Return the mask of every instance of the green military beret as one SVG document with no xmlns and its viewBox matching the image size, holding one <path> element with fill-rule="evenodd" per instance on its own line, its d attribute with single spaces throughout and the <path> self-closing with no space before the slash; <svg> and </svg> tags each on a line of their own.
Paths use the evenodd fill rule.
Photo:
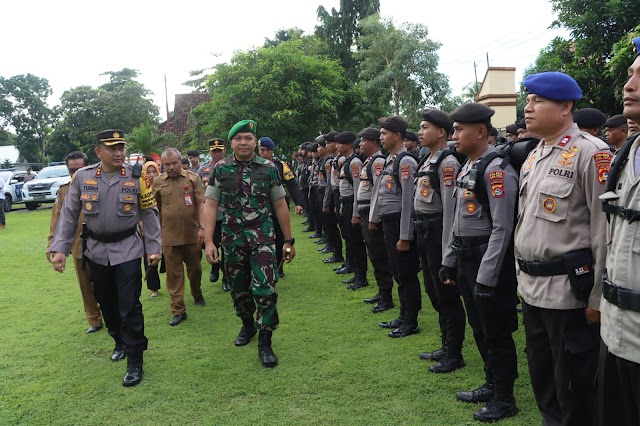
<svg viewBox="0 0 640 426">
<path fill-rule="evenodd" d="M 228 136 L 228 140 L 232 140 L 234 136 L 239 133 L 248 132 L 256 134 L 257 132 L 257 123 L 252 120 L 241 120 L 234 125 L 229 132 Z"/>
</svg>

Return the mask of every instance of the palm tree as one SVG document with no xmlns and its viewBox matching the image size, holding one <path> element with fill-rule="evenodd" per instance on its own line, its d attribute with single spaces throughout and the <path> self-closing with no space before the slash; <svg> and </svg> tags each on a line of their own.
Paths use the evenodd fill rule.
<svg viewBox="0 0 640 426">
<path fill-rule="evenodd" d="M 128 147 L 130 152 L 135 153 L 149 154 L 156 153 L 158 154 L 173 141 L 173 135 L 165 133 L 160 134 L 157 130 L 157 125 L 150 123 L 145 123 L 133 129 L 133 130 L 128 137 Z"/>
<path fill-rule="evenodd" d="M 463 87 L 463 92 L 461 96 L 465 103 L 475 102 L 476 98 L 479 93 L 482 83 L 478 82 L 472 82 Z"/>
</svg>

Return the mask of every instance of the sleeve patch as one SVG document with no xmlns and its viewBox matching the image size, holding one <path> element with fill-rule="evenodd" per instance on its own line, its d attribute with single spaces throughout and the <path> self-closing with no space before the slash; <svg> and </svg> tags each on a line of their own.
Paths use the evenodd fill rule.
<svg viewBox="0 0 640 426">
<path fill-rule="evenodd" d="M 449 187 L 453 186 L 454 182 L 455 167 L 451 166 L 447 166 L 442 168 L 442 172 L 444 184 L 445 186 Z"/>
<path fill-rule="evenodd" d="M 356 164 L 351 164 L 350 167 L 352 174 L 353 177 L 356 178 L 358 177 L 360 173 L 360 169 L 359 164 L 355 163 Z"/>
<path fill-rule="evenodd" d="M 594 159 L 598 172 L 598 181 L 602 184 L 606 184 L 610 168 L 611 161 L 612 157 L 611 153 L 604 152 L 594 153 Z"/>
<path fill-rule="evenodd" d="M 381 162 L 378 162 L 374 163 L 374 176 L 379 176 L 382 174 L 383 168 L 383 163 Z"/>
<path fill-rule="evenodd" d="M 409 180 L 410 176 L 410 165 L 408 164 L 403 164 L 400 166 L 401 178 L 403 180 Z"/>
<path fill-rule="evenodd" d="M 491 185 L 491 193 L 494 198 L 502 198 L 506 194 L 504 186 L 504 172 L 500 171 L 495 171 L 489 173 L 488 177 Z"/>
</svg>

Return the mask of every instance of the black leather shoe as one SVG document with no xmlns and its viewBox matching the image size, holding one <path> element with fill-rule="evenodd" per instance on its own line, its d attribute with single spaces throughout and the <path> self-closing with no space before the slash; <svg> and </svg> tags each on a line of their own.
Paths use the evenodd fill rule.
<svg viewBox="0 0 640 426">
<path fill-rule="evenodd" d="M 328 241 L 325 239 L 327 238 L 321 237 L 319 240 L 315 241 L 315 244 L 321 245 L 323 244 L 327 244 Z"/>
<path fill-rule="evenodd" d="M 259 337 L 259 342 L 258 346 L 259 350 L 259 356 L 261 360 L 262 364 L 265 368 L 272 368 L 276 366 L 278 361 L 277 358 L 272 349 L 272 331 L 260 330 Z"/>
<path fill-rule="evenodd" d="M 403 325 L 404 324 L 404 320 L 402 317 L 398 317 L 388 322 L 380 322 L 379 325 L 382 328 L 394 329 L 399 327 Z"/>
<path fill-rule="evenodd" d="M 355 283 L 356 279 L 356 277 L 355 276 L 351 277 L 352 278 L 342 280 L 342 283 L 347 284 L 351 284 Z"/>
<path fill-rule="evenodd" d="M 304 233 L 311 232 L 315 232 L 315 228 L 308 227 L 306 228 L 301 232 L 306 232 Z"/>
<path fill-rule="evenodd" d="M 241 329 L 237 338 L 234 343 L 235 346 L 244 346 L 248 344 L 257 332 L 253 319 L 247 321 L 243 321 L 243 325 Z"/>
<path fill-rule="evenodd" d="M 116 362 L 126 358 L 126 353 L 124 347 L 116 345 L 111 356 L 111 361 Z"/>
<path fill-rule="evenodd" d="M 334 256 L 331 256 L 331 257 L 323 259 L 323 263 L 327 264 L 331 264 L 335 263 L 344 262 L 344 259 L 339 258 Z M 339 270 L 342 266 L 338 268 Z"/>
<path fill-rule="evenodd" d="M 205 306 L 206 303 L 204 298 L 205 297 L 201 296 L 197 298 L 194 298 L 195 305 L 201 306 Z"/>
<path fill-rule="evenodd" d="M 184 314 L 175 315 L 172 319 L 169 324 L 172 326 L 176 326 L 182 322 L 182 321 L 186 320 L 187 316 L 186 312 L 182 313 Z"/>
<path fill-rule="evenodd" d="M 403 324 L 403 325 L 399 327 L 388 333 L 388 336 L 393 338 L 397 338 L 406 337 L 415 334 L 419 333 L 419 328 L 416 326 L 411 325 L 407 324 Z"/>
<path fill-rule="evenodd" d="M 345 267 L 346 267 L 346 265 L 343 259 L 343 263 L 341 265 L 333 267 L 333 271 L 335 272 Z"/>
<path fill-rule="evenodd" d="M 210 282 L 214 283 L 218 281 L 219 277 L 219 271 L 214 272 L 210 273 L 210 277 L 209 278 Z"/>
<path fill-rule="evenodd" d="M 301 221 L 301 225 L 308 225 L 308 221 L 306 220 L 302 222 Z"/>
<path fill-rule="evenodd" d="M 458 357 L 446 357 L 435 364 L 429 367 L 429 371 L 433 373 L 449 373 L 461 368 L 465 367 L 465 363 L 462 357 L 456 356 Z"/>
<path fill-rule="evenodd" d="M 100 326 L 91 326 L 86 330 L 86 334 L 91 334 L 96 332 L 102 329 L 104 327 Z"/>
<path fill-rule="evenodd" d="M 476 420 L 483 422 L 495 422 L 510 417 L 514 416 L 519 412 L 514 399 L 510 401 L 493 399 L 487 405 L 480 410 L 474 413 L 473 418 Z"/>
<path fill-rule="evenodd" d="M 456 398 L 460 401 L 471 403 L 477 403 L 486 402 L 490 401 L 493 397 L 494 393 L 494 388 L 493 384 L 488 384 L 486 383 L 478 388 L 474 389 L 470 391 L 461 391 L 456 393 Z"/>
<path fill-rule="evenodd" d="M 284 278 L 286 275 L 283 269 L 284 268 L 279 268 L 278 271 L 278 277 L 280 278 Z"/>
<path fill-rule="evenodd" d="M 127 370 L 123 380 L 123 386 L 128 387 L 135 386 L 140 383 L 143 377 L 143 371 L 142 362 L 137 362 L 127 367 Z"/>
<path fill-rule="evenodd" d="M 367 280 L 354 280 L 356 281 L 347 287 L 347 288 L 353 290 L 357 290 L 369 286 L 369 284 Z"/>
<path fill-rule="evenodd" d="M 440 361 L 444 358 L 446 354 L 446 350 L 445 347 L 443 347 L 431 352 L 423 352 L 419 353 L 419 358 L 423 360 L 427 360 Z"/>
<path fill-rule="evenodd" d="M 322 238 L 322 234 L 319 234 L 314 232 L 313 234 L 308 236 L 309 239 L 313 239 Z"/>
<path fill-rule="evenodd" d="M 323 254 L 329 253 L 333 253 L 334 249 L 332 247 L 326 246 L 320 250 L 318 251 Z"/>
<path fill-rule="evenodd" d="M 375 305 L 371 308 L 372 313 L 379 313 L 392 309 L 395 305 L 391 302 L 380 301 Z M 382 328 L 386 328 L 388 327 L 384 327 Z"/>
<path fill-rule="evenodd" d="M 346 274 L 353 273 L 354 271 L 354 267 L 350 265 L 348 265 L 336 271 L 336 274 Z"/>
<path fill-rule="evenodd" d="M 364 303 L 372 304 L 376 304 L 377 303 L 382 299 L 382 297 L 379 293 L 371 297 L 367 298 L 364 299 Z"/>
</svg>

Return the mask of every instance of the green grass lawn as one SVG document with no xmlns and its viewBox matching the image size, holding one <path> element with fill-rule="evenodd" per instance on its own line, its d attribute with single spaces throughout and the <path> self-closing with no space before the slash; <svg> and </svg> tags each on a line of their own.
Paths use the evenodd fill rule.
<svg viewBox="0 0 640 426">
<path fill-rule="evenodd" d="M 208 280 L 208 266 L 203 259 L 203 291 L 207 306 L 197 307 L 190 296 L 186 297 L 189 319 L 175 328 L 168 325 L 171 316 L 167 291 L 163 287 L 158 298 L 152 300 L 144 284 L 142 297 L 149 348 L 145 355 L 145 376 L 141 385 L 125 389 L 121 383 L 126 364 L 110 362 L 113 341 L 104 330 L 88 336 L 79 289 L 71 263 L 64 274 L 55 273 L 44 257 L 50 209 L 11 212 L 7 216 L 8 227 L 0 233 L 0 425 L 187 425 L 244 424 L 451 425 L 479 424 L 471 416 L 480 407 L 455 401 L 455 391 L 479 386 L 483 380 L 481 362 L 468 326 L 464 349 L 467 367 L 448 375 L 433 375 L 426 370 L 431 363 L 417 359 L 419 351 L 437 349 L 440 340 L 435 312 L 424 294 L 420 319 L 421 334 L 402 339 L 390 339 L 377 322 L 394 318 L 399 308 L 374 316 L 362 299 L 375 293 L 374 287 L 354 292 L 346 289 L 328 265 L 323 264 L 314 244 L 301 232 L 300 217 L 292 218 L 298 256 L 286 269 L 287 275 L 278 285 L 281 326 L 274 334 L 274 350 L 280 359 L 276 369 L 263 369 L 257 356 L 257 338 L 241 349 L 232 345 L 241 323 L 234 313 L 230 296 Z M 515 394 L 521 413 L 501 425 L 542 424 L 530 388 L 524 348 L 523 327 L 515 335 L 518 350 L 520 378 L 516 382 Z M 371 269 L 368 280 L 374 283 Z"/>
</svg>

